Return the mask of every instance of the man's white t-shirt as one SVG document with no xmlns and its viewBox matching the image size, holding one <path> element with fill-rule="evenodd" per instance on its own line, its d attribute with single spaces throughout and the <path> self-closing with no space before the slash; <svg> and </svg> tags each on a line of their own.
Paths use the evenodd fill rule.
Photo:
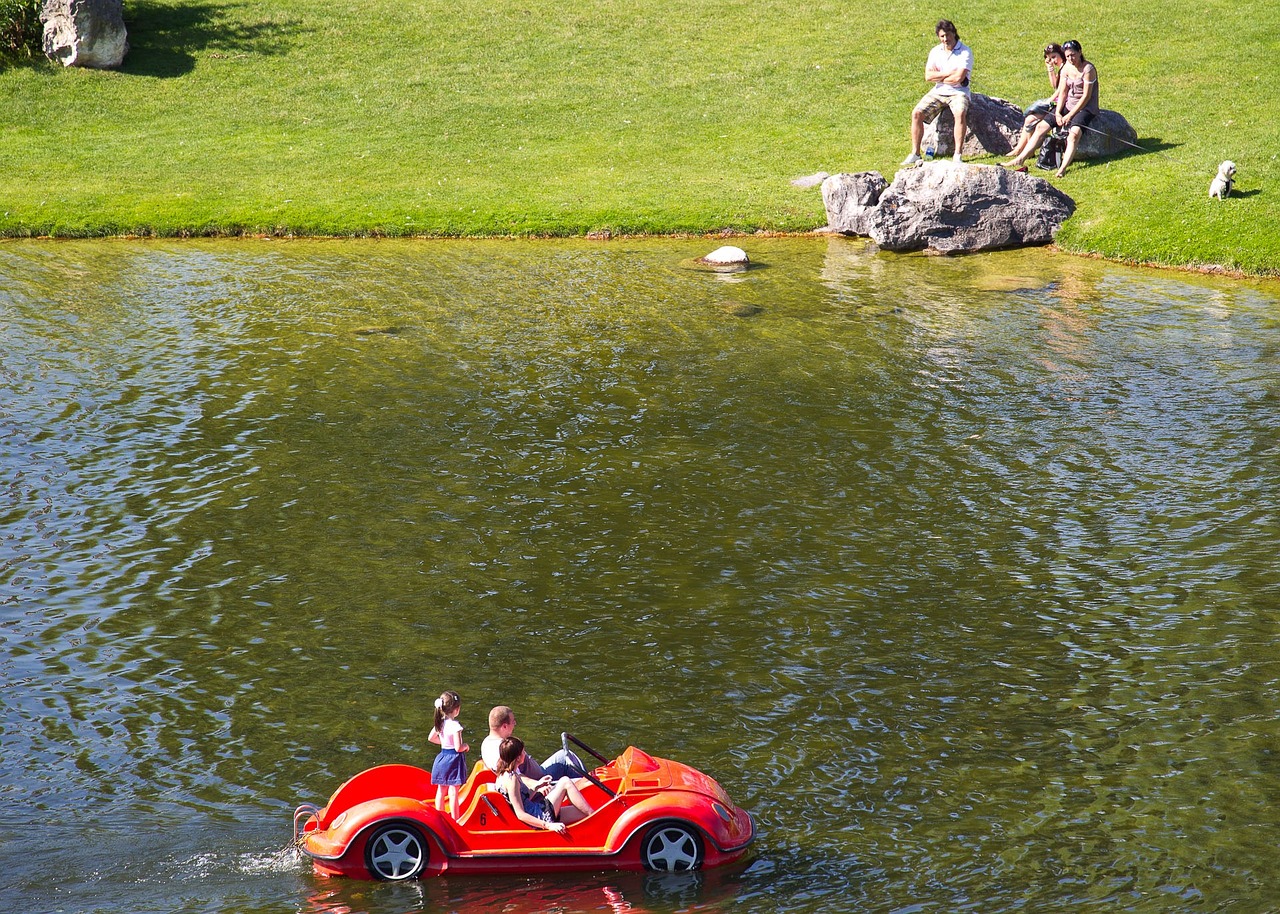
<svg viewBox="0 0 1280 914">
<path fill-rule="evenodd" d="M 502 738 L 494 735 L 488 735 L 483 741 L 481 747 L 481 757 L 486 767 L 492 771 L 496 771 L 500 760 L 500 749 Z"/>
<path fill-rule="evenodd" d="M 935 84 L 939 94 L 960 94 L 971 95 L 969 85 L 972 81 L 974 58 L 970 48 L 958 40 L 955 45 L 949 52 L 941 42 L 929 52 L 926 66 L 940 72 L 948 73 L 961 69 L 969 70 L 969 82 L 963 86 L 955 86 L 940 82 Z"/>
</svg>

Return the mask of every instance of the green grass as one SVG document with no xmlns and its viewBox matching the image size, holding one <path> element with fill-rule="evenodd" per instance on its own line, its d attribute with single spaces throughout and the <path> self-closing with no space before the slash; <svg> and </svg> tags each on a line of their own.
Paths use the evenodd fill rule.
<svg viewBox="0 0 1280 914">
<path fill-rule="evenodd" d="M 69 70 L 38 61 L 0 69 L 0 235 L 203 234 L 233 233 L 487 235 L 808 230 L 825 222 L 818 190 L 792 188 L 788 179 L 816 171 L 880 171 L 890 178 L 906 150 L 907 113 L 923 90 L 922 69 L 938 10 L 923 4 L 706 0 L 689 5 L 651 0 L 481 0 L 403 4 L 366 0 L 331 5 L 295 0 L 145 0 L 125 3 L 132 49 L 121 72 Z M 981 3 L 952 14 L 977 56 L 975 90 L 1025 103 L 1046 93 L 1038 51 L 1046 40 L 1077 37 L 1100 70 L 1103 105 L 1125 114 L 1150 152 L 1079 165 L 1057 182 L 1079 205 L 1058 238 L 1061 248 L 1124 260 L 1280 274 L 1273 76 L 1266 71 L 1280 47 L 1280 18 L 1221 1 L 1111 4 L 1066 36 L 1061 8 L 1018 1 Z M 1237 162 L 1239 196 L 1223 204 L 1207 200 L 1207 184 L 1224 158 Z"/>
</svg>

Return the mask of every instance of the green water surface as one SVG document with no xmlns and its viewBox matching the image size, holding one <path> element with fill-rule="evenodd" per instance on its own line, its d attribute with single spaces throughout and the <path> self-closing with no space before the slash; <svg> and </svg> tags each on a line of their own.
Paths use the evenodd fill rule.
<svg viewBox="0 0 1280 914">
<path fill-rule="evenodd" d="M 724 275 L 696 267 L 707 240 L 519 242 L 128 242 L 0 244 L 0 808 L 0 897 L 9 911 L 137 912 L 655 911 L 1267 911 L 1280 904 L 1274 850 L 1280 837 L 1280 673 L 1275 646 L 1280 613 L 1280 296 L 1275 288 L 1147 273 L 1031 251 L 952 259 L 886 255 L 856 240 L 746 239 L 752 270 Z M 319 879 L 285 846 L 294 805 L 322 801 L 346 776 L 383 761 L 430 765 L 430 704 L 444 687 L 461 692 L 467 737 L 478 747 L 490 705 L 513 704 L 530 747 L 550 752 L 564 728 L 611 752 L 632 744 L 708 771 L 755 816 L 761 837 L 745 863 L 685 880 L 606 874 L 519 879 L 442 879 L 407 887 Z"/>
</svg>

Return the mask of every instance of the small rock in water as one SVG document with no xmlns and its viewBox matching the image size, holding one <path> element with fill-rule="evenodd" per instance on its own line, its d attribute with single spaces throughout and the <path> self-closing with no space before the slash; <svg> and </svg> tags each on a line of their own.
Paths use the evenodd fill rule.
<svg viewBox="0 0 1280 914">
<path fill-rule="evenodd" d="M 731 316 L 743 318 L 754 316 L 762 312 L 763 308 L 757 305 L 739 302 L 726 301 L 718 304 L 722 311 Z"/>
<path fill-rule="evenodd" d="M 745 265 L 749 263 L 748 255 L 740 248 L 732 246 L 722 246 L 704 257 L 703 262 L 715 265 Z"/>
<path fill-rule="evenodd" d="M 816 186 L 822 183 L 830 175 L 823 170 L 812 175 L 804 176 L 792 179 L 790 183 L 796 187 L 804 188 Z"/>
<path fill-rule="evenodd" d="M 365 336 L 380 334 L 394 335 L 401 332 L 401 328 L 394 325 L 375 325 L 355 328 L 353 331 L 356 335 Z"/>
</svg>

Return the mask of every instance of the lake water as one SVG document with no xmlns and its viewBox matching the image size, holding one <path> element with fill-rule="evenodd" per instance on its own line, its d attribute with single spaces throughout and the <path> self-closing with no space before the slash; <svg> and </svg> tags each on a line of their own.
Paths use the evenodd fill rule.
<svg viewBox="0 0 1280 914">
<path fill-rule="evenodd" d="M 855 240 L 751 238 L 752 270 L 727 275 L 690 262 L 716 245 L 703 239 L 593 242 L 107 242 L 0 244 L 0 687 L 0 898 L 6 911 L 39 912 L 550 912 L 1264 911 L 1278 904 L 1280 819 L 1280 289 L 1141 271 L 1034 251 L 951 259 L 885 255 Z M 287 846 L 293 806 L 323 800 L 345 777 L 379 762 L 430 763 L 430 704 L 444 687 L 461 692 L 466 733 L 477 746 L 491 704 L 513 704 L 530 747 L 549 753 L 563 728 L 612 753 L 630 744 L 711 772 L 756 817 L 761 836 L 745 863 L 695 879 L 603 874 L 526 879 L 442 879 L 406 886 L 319 879 Z"/>
</svg>

